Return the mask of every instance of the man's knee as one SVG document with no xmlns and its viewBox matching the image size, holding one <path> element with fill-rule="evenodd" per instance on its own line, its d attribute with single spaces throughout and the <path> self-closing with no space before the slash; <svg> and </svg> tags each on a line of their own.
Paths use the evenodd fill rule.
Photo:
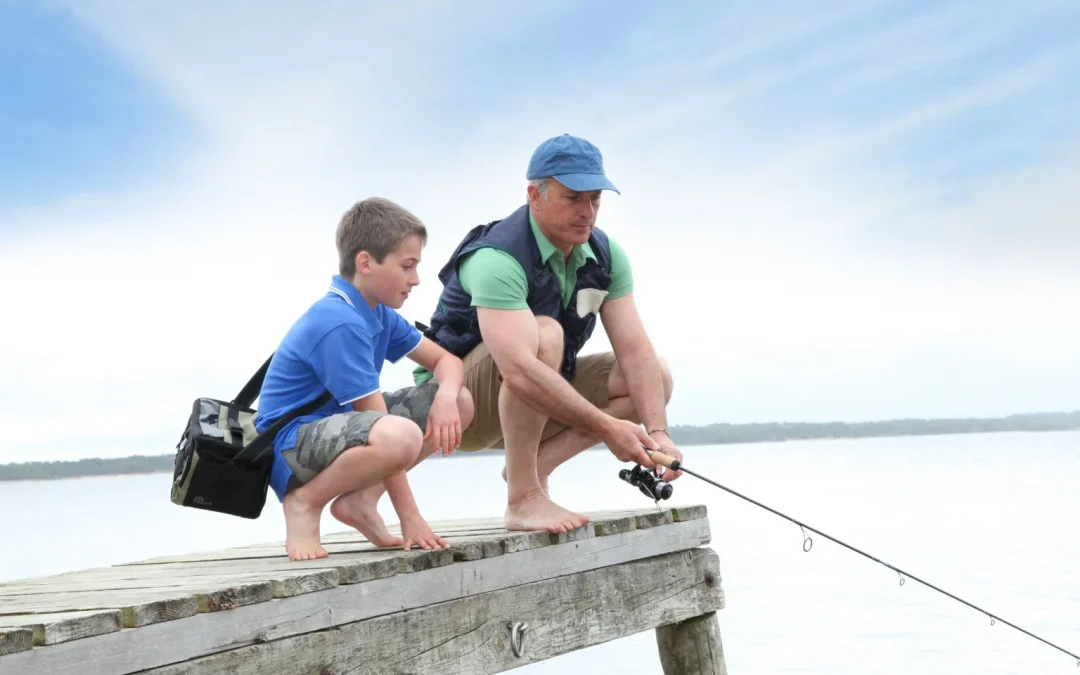
<svg viewBox="0 0 1080 675">
<path fill-rule="evenodd" d="M 468 389 L 464 386 L 460 388 L 457 398 L 457 404 L 461 426 L 464 431 L 471 423 L 475 414 L 475 404 L 472 395 Z"/>
<path fill-rule="evenodd" d="M 658 360 L 660 365 L 663 383 L 664 395 L 665 404 L 669 403 L 671 399 L 673 391 L 673 377 L 668 363 L 663 357 L 658 355 Z"/>
<path fill-rule="evenodd" d="M 537 358 L 554 370 L 559 370 L 562 365 L 564 350 L 564 333 L 561 325 L 555 320 L 550 317 L 538 316 L 537 321 L 539 342 Z"/>
</svg>

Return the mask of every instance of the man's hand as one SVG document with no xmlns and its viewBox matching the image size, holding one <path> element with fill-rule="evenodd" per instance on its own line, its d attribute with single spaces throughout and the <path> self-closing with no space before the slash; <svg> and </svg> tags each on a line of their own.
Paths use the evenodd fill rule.
<svg viewBox="0 0 1080 675">
<path fill-rule="evenodd" d="M 666 432 L 662 431 L 655 431 L 649 436 L 657 443 L 660 452 L 682 463 L 683 459 L 682 453 L 674 444 Z M 673 471 L 666 468 L 661 476 L 665 482 L 672 482 L 682 475 L 682 471 Z"/>
<path fill-rule="evenodd" d="M 620 461 L 637 463 L 646 468 L 655 468 L 655 464 L 645 452 L 645 448 L 652 450 L 660 450 L 659 446 L 645 431 L 640 425 L 625 420 L 613 419 L 612 425 L 602 439 L 611 451 Z"/>
<path fill-rule="evenodd" d="M 449 395 L 449 389 L 440 388 L 434 398 L 432 406 L 429 412 L 424 438 L 426 441 L 430 436 L 433 440 L 433 450 L 442 452 L 443 456 L 447 456 L 460 445 L 462 438 L 462 433 L 459 410 L 457 405 L 456 394 Z"/>
</svg>

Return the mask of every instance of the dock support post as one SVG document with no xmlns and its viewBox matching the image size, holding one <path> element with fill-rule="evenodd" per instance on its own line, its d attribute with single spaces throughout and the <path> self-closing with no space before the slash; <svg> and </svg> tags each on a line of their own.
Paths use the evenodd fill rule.
<svg viewBox="0 0 1080 675">
<path fill-rule="evenodd" d="M 677 623 L 661 626 L 655 629 L 661 664 L 665 675 L 727 675 L 720 634 L 718 621 L 715 611 Z"/>
</svg>

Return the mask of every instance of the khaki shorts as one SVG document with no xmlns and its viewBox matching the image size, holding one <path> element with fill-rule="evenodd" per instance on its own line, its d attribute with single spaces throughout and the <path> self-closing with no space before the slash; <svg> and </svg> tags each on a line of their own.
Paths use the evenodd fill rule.
<svg viewBox="0 0 1080 675">
<path fill-rule="evenodd" d="M 485 344 L 481 343 L 463 359 L 465 375 L 465 386 L 472 395 L 474 403 L 474 420 L 464 432 L 460 451 L 475 451 L 489 448 L 504 449 L 498 403 L 503 378 Z M 578 355 L 575 379 L 570 383 L 577 392 L 596 407 L 603 408 L 609 404 L 609 375 L 615 363 L 614 352 Z M 546 440 L 568 426 L 559 421 L 550 418 L 543 431 L 541 440 Z"/>
</svg>

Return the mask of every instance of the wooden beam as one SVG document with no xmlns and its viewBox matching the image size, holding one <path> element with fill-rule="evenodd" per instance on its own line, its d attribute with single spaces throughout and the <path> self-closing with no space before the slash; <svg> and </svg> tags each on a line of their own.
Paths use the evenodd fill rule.
<svg viewBox="0 0 1080 675">
<path fill-rule="evenodd" d="M 416 572 L 403 579 L 396 575 L 220 611 L 196 614 L 192 596 L 192 616 L 12 654 L 0 660 L 0 669 L 61 675 L 101 675 L 133 672 L 196 658 L 242 646 L 282 639 L 370 618 L 605 567 L 698 547 L 710 541 L 709 521 L 701 518 L 603 536 L 587 536 L 580 540 L 454 563 L 450 551 L 425 552 L 437 563 L 451 562 Z"/>
<path fill-rule="evenodd" d="M 34 634 L 33 630 L 24 628 L 12 628 L 10 629 L 0 629 L 0 655 L 4 655 L 31 650 L 33 644 Z"/>
<path fill-rule="evenodd" d="M 33 635 L 33 644 L 37 646 L 50 645 L 121 630 L 121 610 L 105 610 L 103 611 L 71 612 L 34 615 L 30 616 L 0 616 L 0 631 L 9 630 L 13 628 L 31 630 Z"/>
<path fill-rule="evenodd" d="M 723 604 L 717 555 L 709 549 L 696 549 L 556 578 L 341 626 L 336 628 L 242 648 L 148 671 L 139 675 L 206 675 L 226 672 L 232 675 L 261 675 L 271 672 L 280 675 L 406 673 L 413 675 L 479 675 L 497 673 L 651 629 L 664 622 L 680 621 L 719 609 Z M 514 653 L 512 639 L 514 624 L 524 625 L 519 656 Z"/>
<path fill-rule="evenodd" d="M 717 617 L 715 611 L 673 624 L 657 627 L 655 631 L 664 675 L 727 675 L 726 667 Z"/>
</svg>

